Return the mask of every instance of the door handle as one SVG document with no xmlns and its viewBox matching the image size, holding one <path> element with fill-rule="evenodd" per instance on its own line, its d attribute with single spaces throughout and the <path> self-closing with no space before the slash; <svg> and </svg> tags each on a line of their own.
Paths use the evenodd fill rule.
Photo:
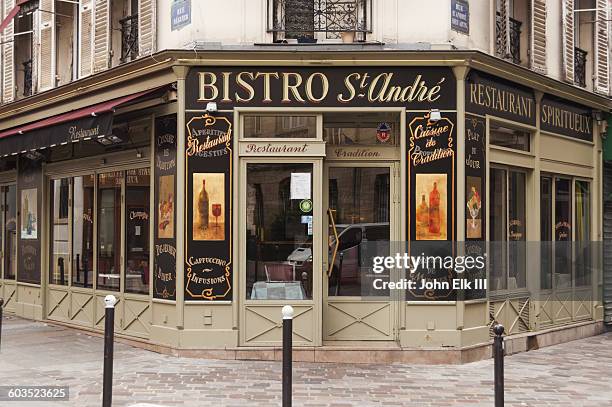
<svg viewBox="0 0 612 407">
<path fill-rule="evenodd" d="M 328 214 L 333 233 L 334 234 L 335 244 L 333 251 L 332 259 L 328 266 L 327 272 L 329 278 L 332 273 L 335 262 L 335 259 L 337 254 L 339 243 L 339 239 L 333 213 L 336 211 L 328 207 Z M 329 241 L 328 246 L 329 248 Z"/>
</svg>

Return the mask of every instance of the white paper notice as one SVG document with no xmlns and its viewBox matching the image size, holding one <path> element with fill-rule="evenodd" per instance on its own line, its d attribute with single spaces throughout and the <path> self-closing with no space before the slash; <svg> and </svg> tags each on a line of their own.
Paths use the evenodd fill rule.
<svg viewBox="0 0 612 407">
<path fill-rule="evenodd" d="M 300 199 L 298 200 L 307 199 L 311 199 L 311 173 L 291 173 L 290 195 L 290 199 L 294 200 Z"/>
</svg>

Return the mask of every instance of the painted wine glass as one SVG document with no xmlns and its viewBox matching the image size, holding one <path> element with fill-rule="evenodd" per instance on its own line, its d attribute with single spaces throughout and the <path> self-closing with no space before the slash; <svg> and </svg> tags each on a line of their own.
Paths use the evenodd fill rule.
<svg viewBox="0 0 612 407">
<path fill-rule="evenodd" d="M 217 203 L 213 203 L 212 206 L 212 213 L 214 217 L 215 215 L 215 225 L 218 229 L 218 218 L 221 214 L 221 210 L 222 208 L 221 204 Z"/>
</svg>

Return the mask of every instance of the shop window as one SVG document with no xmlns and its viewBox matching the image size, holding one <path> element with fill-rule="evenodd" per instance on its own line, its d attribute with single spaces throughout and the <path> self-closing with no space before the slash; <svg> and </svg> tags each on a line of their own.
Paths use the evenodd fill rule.
<svg viewBox="0 0 612 407">
<path fill-rule="evenodd" d="M 492 123 L 491 122 L 489 129 L 489 143 L 493 145 L 521 151 L 530 151 L 530 132 L 505 127 Z"/>
<path fill-rule="evenodd" d="M 70 269 L 71 265 L 70 256 L 70 236 L 68 211 L 70 194 L 69 193 L 70 178 L 62 178 L 51 181 L 50 190 L 51 214 L 50 240 L 51 244 L 51 255 L 49 267 L 49 283 L 59 285 L 68 285 L 70 277 Z"/>
<path fill-rule="evenodd" d="M 562 178 L 555 178 L 555 243 L 554 282 L 554 286 L 558 288 L 566 288 L 571 287 L 571 250 L 572 228 L 571 216 L 572 212 L 571 207 L 571 180 Z"/>
<path fill-rule="evenodd" d="M 312 164 L 247 164 L 246 235 L 247 299 L 275 299 L 298 300 L 312 298 L 312 287 L 313 269 L 312 264 L 313 242 L 312 195 Z"/>
<path fill-rule="evenodd" d="M 512 170 L 492 168 L 490 172 L 490 215 L 489 219 L 490 231 L 490 287 L 491 291 L 508 290 L 518 290 L 526 288 L 526 178 L 523 172 Z"/>
<path fill-rule="evenodd" d="M 590 235 L 591 231 L 590 218 L 590 192 L 589 183 L 585 181 L 575 181 L 575 264 L 575 270 L 576 274 L 575 281 L 575 286 L 587 286 L 591 284 L 591 254 Z"/>
<path fill-rule="evenodd" d="M 94 201 L 95 179 L 95 175 L 86 175 L 73 178 L 72 238 L 72 285 L 89 288 L 93 287 L 93 268 L 94 250 L 93 246 L 94 224 Z"/>
<path fill-rule="evenodd" d="M 16 219 L 17 209 L 16 211 L 17 204 L 16 185 L 5 186 L 0 189 L 1 207 L 2 211 L 3 233 L 2 243 L 4 278 L 7 280 L 16 278 L 17 263 L 16 259 L 17 253 L 17 228 Z"/>
<path fill-rule="evenodd" d="M 388 113 L 354 113 L 350 114 L 344 113 L 341 114 L 333 113 L 323 115 L 324 127 L 324 139 L 328 144 L 349 146 L 353 145 L 358 146 L 393 146 L 398 143 L 400 126 L 398 114 Z"/>
<path fill-rule="evenodd" d="M 244 115 L 244 138 L 316 138 L 316 116 L 284 115 L 285 116 L 267 115 Z"/>
<path fill-rule="evenodd" d="M 121 247 L 121 191 L 124 175 L 121 171 L 98 174 L 98 217 L 97 222 L 98 228 L 97 239 L 98 237 L 97 271 L 97 288 L 116 291 L 120 290 Z"/>
<path fill-rule="evenodd" d="M 540 289 L 552 289 L 553 263 L 552 259 L 553 239 L 553 227 L 552 220 L 553 198 L 553 181 L 551 177 L 542 177 L 540 184 L 540 218 L 541 222 L 540 235 L 540 241 L 541 247 L 540 251 L 541 265 L 541 274 Z"/>
<path fill-rule="evenodd" d="M 125 229 L 126 250 L 125 273 L 125 292 L 144 294 L 149 294 L 149 263 L 150 255 L 149 246 L 150 238 L 149 234 L 150 220 L 150 168 L 128 170 L 126 175 L 125 210 Z"/>
</svg>

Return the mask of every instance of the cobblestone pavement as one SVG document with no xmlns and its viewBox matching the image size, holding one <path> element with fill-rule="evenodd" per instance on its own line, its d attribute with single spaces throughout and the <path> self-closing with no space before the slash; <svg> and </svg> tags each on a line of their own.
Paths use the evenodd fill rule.
<svg viewBox="0 0 612 407">
<path fill-rule="evenodd" d="M 294 364 L 294 406 L 328 407 L 363 406 L 493 406 L 493 374 L 492 359 L 458 366 L 378 365 L 345 365 L 298 363 Z M 279 406 L 281 391 L 281 364 L 277 362 L 216 361 L 166 356 L 117 343 L 115 347 L 115 364 L 113 406 L 145 407 L 141 403 L 159 406 Z M 66 385 L 70 387 L 70 402 L 0 402 L 0 406 L 64 407 L 69 406 L 101 406 L 103 340 L 75 330 L 11 317 L 5 318 L 0 359 L 0 385 Z M 506 406 L 612 406 L 612 333 L 506 357 Z"/>
</svg>

